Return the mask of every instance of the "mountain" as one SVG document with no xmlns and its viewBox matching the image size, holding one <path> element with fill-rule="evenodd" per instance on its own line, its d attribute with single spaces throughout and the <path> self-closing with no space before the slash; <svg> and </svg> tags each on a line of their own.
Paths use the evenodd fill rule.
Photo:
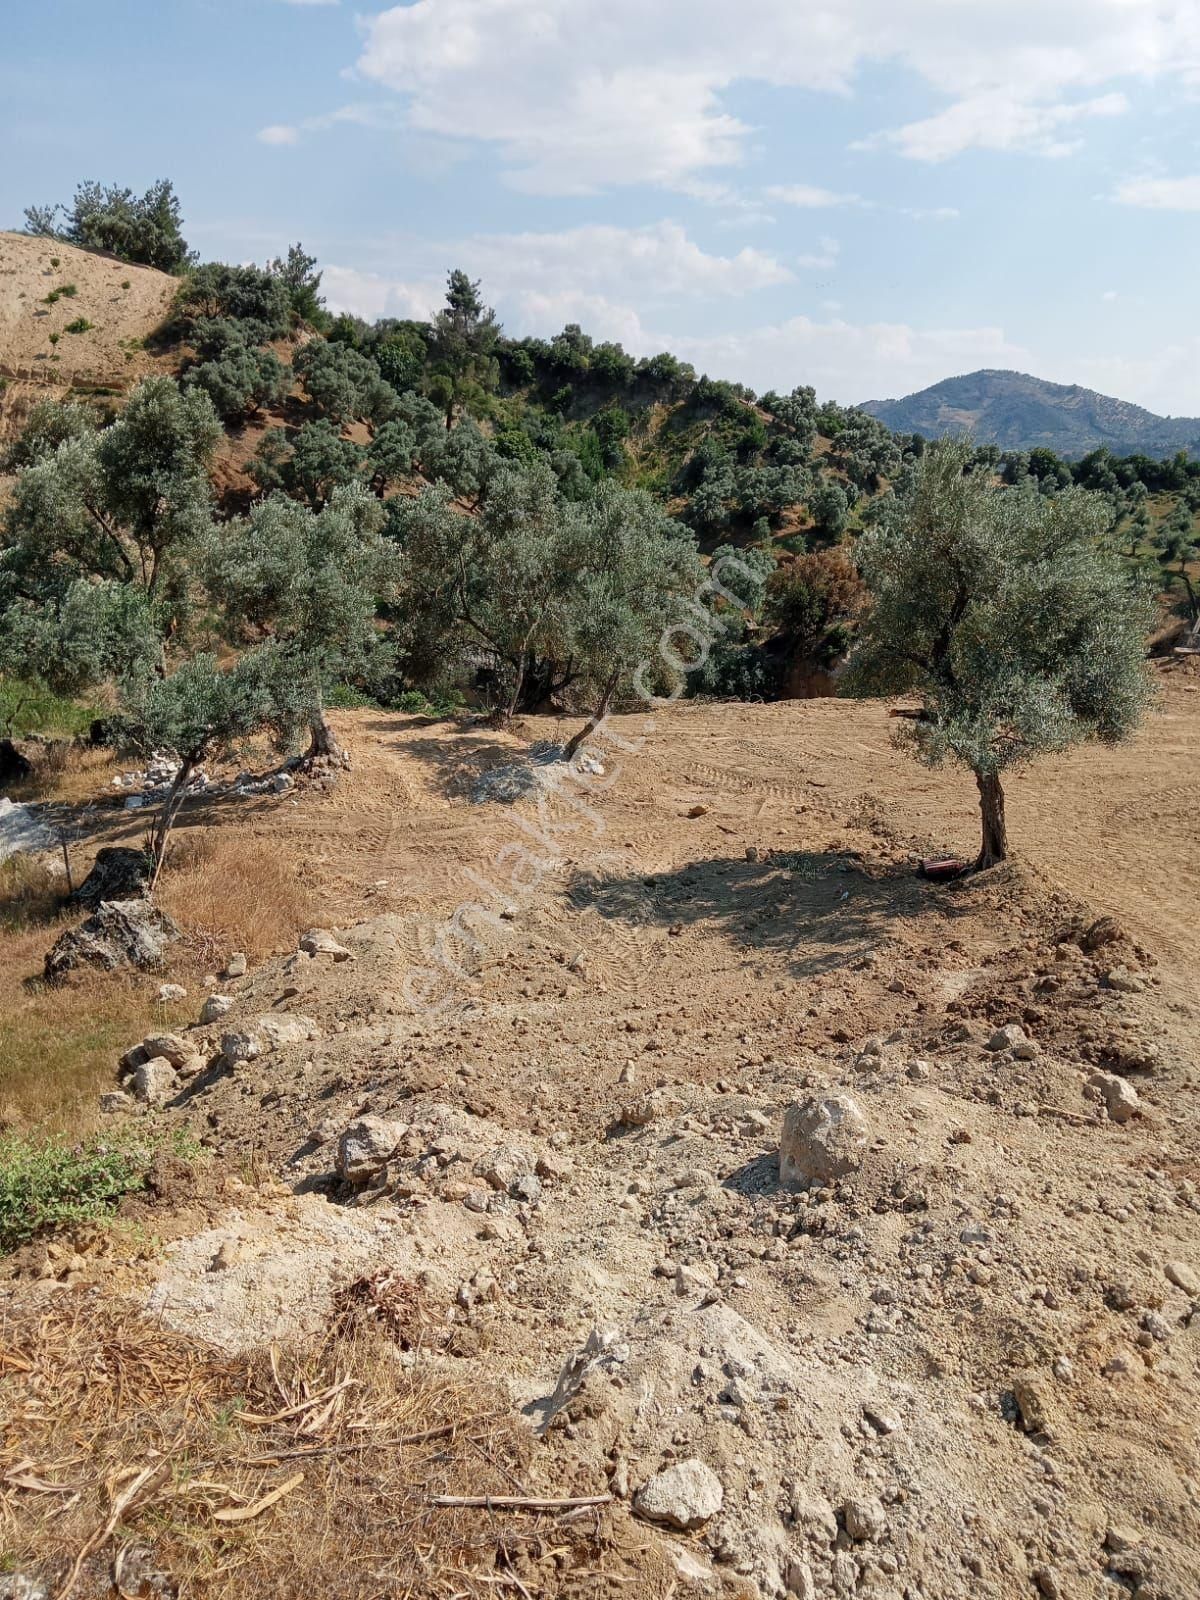
<svg viewBox="0 0 1200 1600">
<path fill-rule="evenodd" d="M 986 369 L 951 378 L 904 398 L 865 402 L 860 408 L 900 433 L 919 433 L 931 437 L 970 432 L 979 443 L 993 443 L 1009 450 L 1046 446 L 1065 457 L 1079 457 L 1102 445 L 1119 455 L 1137 453 L 1163 457 L 1184 448 L 1200 453 L 1200 418 L 1165 418 L 1135 405 L 1079 386 L 1056 384 L 1016 371 Z"/>
</svg>

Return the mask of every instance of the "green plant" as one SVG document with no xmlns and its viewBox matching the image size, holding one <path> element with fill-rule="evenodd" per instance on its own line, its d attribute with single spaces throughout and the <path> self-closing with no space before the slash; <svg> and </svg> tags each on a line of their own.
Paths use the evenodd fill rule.
<svg viewBox="0 0 1200 1600">
<path fill-rule="evenodd" d="M 54 693 L 44 686 L 25 679 L 0 675 L 0 737 L 22 737 L 32 732 L 60 734 L 69 738 L 84 734 L 98 713 L 94 707 Z"/>
<path fill-rule="evenodd" d="M 56 332 L 49 334 L 49 341 L 54 347 L 59 342 L 60 334 Z"/>
<path fill-rule="evenodd" d="M 59 286 L 48 293 L 43 299 L 43 303 L 47 305 L 54 305 L 60 298 L 74 298 L 78 293 L 77 286 L 72 283 Z"/>
<path fill-rule="evenodd" d="M 131 286 L 131 280 L 126 278 L 121 281 L 121 289 L 128 290 Z"/>
<path fill-rule="evenodd" d="M 50 258 L 50 264 L 51 268 L 57 270 L 60 265 L 61 258 L 54 256 Z"/>
<path fill-rule="evenodd" d="M 153 1157 L 151 1143 L 126 1135 L 103 1140 L 96 1138 L 73 1144 L 61 1137 L 39 1139 L 10 1134 L 0 1137 L 0 1251 L 10 1252 L 43 1232 L 97 1219 L 110 1213 L 123 1197 L 142 1188 Z"/>
<path fill-rule="evenodd" d="M 96 326 L 85 317 L 81 316 L 65 326 L 64 332 L 72 334 L 80 335 L 92 330 Z"/>
</svg>

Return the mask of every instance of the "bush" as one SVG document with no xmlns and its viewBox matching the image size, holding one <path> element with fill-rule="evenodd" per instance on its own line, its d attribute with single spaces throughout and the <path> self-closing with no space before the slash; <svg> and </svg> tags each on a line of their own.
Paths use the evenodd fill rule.
<svg viewBox="0 0 1200 1600">
<path fill-rule="evenodd" d="M 81 316 L 65 326 L 64 332 L 71 334 L 80 335 L 92 330 L 96 326 L 85 317 Z"/>
<path fill-rule="evenodd" d="M 104 1140 L 96 1138 L 74 1145 L 59 1137 L 36 1140 L 12 1134 L 0 1136 L 0 1251 L 13 1251 L 44 1231 L 95 1220 L 110 1213 L 123 1197 L 143 1188 L 153 1157 L 153 1148 L 146 1140 L 135 1141 L 128 1136 Z"/>
<path fill-rule="evenodd" d="M 88 181 L 78 186 L 70 209 L 60 205 L 26 208 L 26 232 L 59 237 L 85 249 L 110 252 L 122 259 L 171 272 L 181 271 L 192 258 L 182 234 L 179 201 L 169 180 L 160 180 L 139 197 L 129 190 Z"/>
</svg>

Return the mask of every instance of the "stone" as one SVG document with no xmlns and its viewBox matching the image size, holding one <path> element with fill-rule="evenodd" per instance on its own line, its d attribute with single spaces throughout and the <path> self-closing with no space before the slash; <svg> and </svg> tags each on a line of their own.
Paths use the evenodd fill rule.
<svg viewBox="0 0 1200 1600">
<path fill-rule="evenodd" d="M 232 953 L 227 962 L 222 976 L 227 979 L 238 978 L 244 976 L 248 969 L 248 960 L 246 954 L 240 951 Z"/>
<path fill-rule="evenodd" d="M 540 1200 L 542 1192 L 542 1184 L 540 1179 L 533 1173 L 522 1175 L 515 1180 L 510 1187 L 509 1192 L 514 1199 L 530 1204 L 535 1204 Z"/>
<path fill-rule="evenodd" d="M 710 1269 L 698 1266 L 681 1264 L 677 1267 L 675 1275 L 675 1294 L 681 1298 L 703 1297 L 713 1287 L 714 1277 Z"/>
<path fill-rule="evenodd" d="M 117 1115 L 134 1110 L 135 1100 L 123 1090 L 105 1092 L 99 1098 L 99 1109 L 102 1114 L 109 1115 Z"/>
<path fill-rule="evenodd" d="M 867 1122 L 857 1102 L 848 1094 L 834 1094 L 794 1103 L 785 1112 L 780 1151 L 780 1179 L 785 1186 L 797 1187 L 812 1183 L 825 1183 L 853 1172 L 860 1166 L 868 1145 Z"/>
<path fill-rule="evenodd" d="M 317 1025 L 312 1018 L 299 1014 L 273 1014 L 260 1017 L 255 1027 L 267 1050 L 272 1051 L 294 1044 L 306 1042 L 317 1035 Z"/>
<path fill-rule="evenodd" d="M 994 1053 L 1009 1050 L 1014 1050 L 1029 1043 L 1023 1028 L 1018 1024 L 1009 1024 L 994 1031 L 987 1042 L 987 1049 Z"/>
<path fill-rule="evenodd" d="M 174 1068 L 178 1069 L 188 1064 L 197 1053 L 193 1044 L 174 1033 L 166 1033 L 159 1035 L 150 1035 L 143 1039 L 140 1046 L 144 1060 L 158 1057 L 167 1059 Z"/>
<path fill-rule="evenodd" d="M 535 1174 L 535 1161 L 530 1152 L 517 1145 L 499 1145 L 488 1151 L 476 1161 L 473 1169 L 476 1176 L 483 1178 L 491 1188 L 503 1192 L 513 1192 L 518 1180 Z"/>
<path fill-rule="evenodd" d="M 645 1520 L 684 1531 L 700 1528 L 721 1510 L 724 1497 L 720 1479 L 705 1463 L 693 1457 L 659 1472 L 637 1491 L 633 1504 L 635 1512 Z"/>
<path fill-rule="evenodd" d="M 143 849 L 110 845 L 99 850 L 88 874 L 68 899 L 95 912 L 103 901 L 125 901 L 143 899 L 148 896 L 152 867 L 151 859 Z"/>
<path fill-rule="evenodd" d="M 168 945 L 180 938 L 180 931 L 172 919 L 147 900 L 103 901 L 98 910 L 79 927 L 65 932 L 45 957 L 45 975 L 48 981 L 59 981 L 72 971 L 82 967 L 93 967 L 112 972 L 128 965 L 143 970 L 162 966 Z"/>
<path fill-rule="evenodd" d="M 356 1118 L 343 1131 L 338 1140 L 336 1167 L 340 1176 L 356 1186 L 365 1183 L 385 1165 L 408 1130 L 408 1125 L 369 1115 Z"/>
<path fill-rule="evenodd" d="M 165 983 L 159 986 L 156 997 L 158 1002 L 164 1004 L 172 1004 L 186 1000 L 188 992 L 184 986 L 174 983 Z"/>
<path fill-rule="evenodd" d="M 853 1497 L 846 1500 L 841 1508 L 847 1534 L 855 1541 L 864 1541 L 876 1539 L 886 1530 L 886 1515 L 880 1499 L 874 1497 Z"/>
<path fill-rule="evenodd" d="M 299 943 L 299 949 L 304 953 L 311 956 L 329 956 L 336 964 L 351 959 L 351 951 L 338 942 L 328 930 L 320 929 L 308 930 Z"/>
<path fill-rule="evenodd" d="M 1164 1269 L 1167 1280 L 1193 1298 L 1200 1298 L 1200 1273 L 1183 1262 L 1177 1260 L 1167 1261 Z"/>
<path fill-rule="evenodd" d="M 232 997 L 219 994 L 212 994 L 206 1000 L 200 1012 L 199 1021 L 201 1025 L 210 1025 L 222 1019 L 234 1005 L 234 1001 Z"/>
<path fill-rule="evenodd" d="M 263 1051 L 263 1041 L 258 1034 L 242 1030 L 232 1030 L 221 1036 L 221 1053 L 229 1064 L 234 1065 L 257 1058 Z"/>
<path fill-rule="evenodd" d="M 0 862 L 18 854 L 36 854 L 56 848 L 57 840 L 52 830 L 40 820 L 32 806 L 14 802 L 9 797 L 0 797 Z"/>
<path fill-rule="evenodd" d="M 174 1095 L 177 1085 L 177 1071 L 165 1057 L 150 1059 L 135 1068 L 133 1076 L 134 1093 L 137 1100 L 150 1105 L 160 1105 L 165 1103 Z"/>
<path fill-rule="evenodd" d="M 817 1600 L 817 1591 L 811 1568 L 807 1561 L 794 1557 L 789 1560 L 785 1573 L 785 1583 L 788 1594 L 797 1597 L 797 1600 Z"/>
<path fill-rule="evenodd" d="M 1088 1080 L 1089 1086 L 1098 1091 L 1103 1099 L 1110 1120 L 1120 1125 L 1127 1122 L 1140 1112 L 1140 1099 L 1132 1085 L 1115 1074 L 1096 1072 Z"/>
<path fill-rule="evenodd" d="M 1028 1375 L 1017 1378 L 1013 1385 L 1013 1396 L 1019 1411 L 1023 1430 L 1028 1433 L 1040 1433 L 1045 1431 L 1048 1425 L 1049 1415 L 1046 1390 L 1042 1382 L 1036 1376 Z"/>
<path fill-rule="evenodd" d="M 296 780 L 288 773 L 278 773 L 273 776 L 271 783 L 272 790 L 277 794 L 287 793 L 294 789 Z"/>
</svg>

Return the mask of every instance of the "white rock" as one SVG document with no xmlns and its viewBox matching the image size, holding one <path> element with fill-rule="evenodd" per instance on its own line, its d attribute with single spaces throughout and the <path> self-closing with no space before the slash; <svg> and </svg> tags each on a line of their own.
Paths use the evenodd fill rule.
<svg viewBox="0 0 1200 1600">
<path fill-rule="evenodd" d="M 1114 1074 L 1098 1072 L 1089 1077 L 1089 1085 L 1100 1093 L 1104 1101 L 1109 1118 L 1116 1123 L 1123 1124 L 1136 1115 L 1140 1109 L 1140 1101 L 1135 1089 L 1124 1079 Z"/>
<path fill-rule="evenodd" d="M 848 1094 L 834 1094 L 791 1104 L 785 1113 L 780 1152 L 780 1179 L 786 1186 L 800 1186 L 810 1182 L 823 1183 L 852 1172 L 860 1166 L 868 1144 L 868 1132 L 866 1120 L 857 1102 Z"/>
<path fill-rule="evenodd" d="M 1164 1269 L 1167 1280 L 1193 1298 L 1200 1298 L 1200 1273 L 1185 1263 L 1177 1260 L 1167 1261 Z"/>
<path fill-rule="evenodd" d="M 351 951 L 338 942 L 328 930 L 314 929 L 309 931 L 300 939 L 299 950 L 311 956 L 329 955 L 337 963 L 350 959 Z"/>
<path fill-rule="evenodd" d="M 996 1030 L 989 1039 L 987 1045 L 988 1050 L 997 1053 L 1005 1050 L 1014 1049 L 1029 1042 L 1022 1027 L 1017 1024 L 1010 1024 Z"/>
<path fill-rule="evenodd" d="M 221 1042 L 221 1053 L 231 1065 L 255 1059 L 263 1053 L 263 1039 L 257 1034 L 241 1030 L 234 1030 L 222 1035 Z"/>
<path fill-rule="evenodd" d="M 248 968 L 248 960 L 246 954 L 240 951 L 232 953 L 227 962 L 223 975 L 227 978 L 237 978 L 245 975 Z"/>
<path fill-rule="evenodd" d="M 316 1023 L 312 1018 L 299 1014 L 273 1014 L 260 1017 L 255 1027 L 268 1050 L 276 1050 L 292 1044 L 305 1042 L 315 1037 L 318 1031 Z"/>
<path fill-rule="evenodd" d="M 376 1116 L 368 1115 L 356 1119 L 343 1130 L 338 1142 L 336 1164 L 339 1174 L 352 1184 L 366 1181 L 384 1165 L 408 1130 L 408 1125 L 390 1121 Z"/>
<path fill-rule="evenodd" d="M 634 1496 L 634 1510 L 646 1520 L 686 1531 L 701 1527 L 721 1510 L 723 1503 L 723 1486 L 711 1468 L 697 1458 L 690 1458 L 655 1475 Z"/>
<path fill-rule="evenodd" d="M 529 1151 L 517 1145 L 498 1145 L 487 1152 L 474 1164 L 474 1173 L 485 1180 L 493 1189 L 505 1192 L 511 1191 L 518 1181 L 535 1173 L 535 1159 Z"/>
<path fill-rule="evenodd" d="M 199 1021 L 201 1025 L 209 1025 L 218 1021 L 227 1014 L 234 1004 L 234 998 L 219 994 L 213 994 L 207 998 L 200 1012 Z"/>
<path fill-rule="evenodd" d="M 102 1114 L 109 1115 L 121 1114 L 133 1110 L 135 1105 L 134 1099 L 128 1094 L 119 1090 L 102 1094 L 99 1099 L 99 1109 Z"/>
<path fill-rule="evenodd" d="M 164 1058 L 174 1067 L 178 1069 L 188 1063 L 196 1054 L 194 1045 L 177 1034 L 171 1033 L 146 1036 L 142 1041 L 140 1047 L 143 1059 Z"/>
<path fill-rule="evenodd" d="M 156 999 L 161 1003 L 173 1003 L 182 1001 L 187 998 L 187 989 L 181 985 L 173 983 L 165 983 L 159 986 Z"/>
<path fill-rule="evenodd" d="M 855 1497 L 846 1500 L 842 1508 L 847 1533 L 856 1541 L 864 1541 L 878 1538 L 886 1528 L 886 1515 L 879 1499 L 874 1497 Z"/>
<path fill-rule="evenodd" d="M 177 1075 L 175 1069 L 167 1059 L 159 1057 L 147 1061 L 135 1068 L 133 1079 L 134 1092 L 137 1100 L 152 1105 L 163 1104 L 172 1097 L 177 1086 Z"/>
</svg>

